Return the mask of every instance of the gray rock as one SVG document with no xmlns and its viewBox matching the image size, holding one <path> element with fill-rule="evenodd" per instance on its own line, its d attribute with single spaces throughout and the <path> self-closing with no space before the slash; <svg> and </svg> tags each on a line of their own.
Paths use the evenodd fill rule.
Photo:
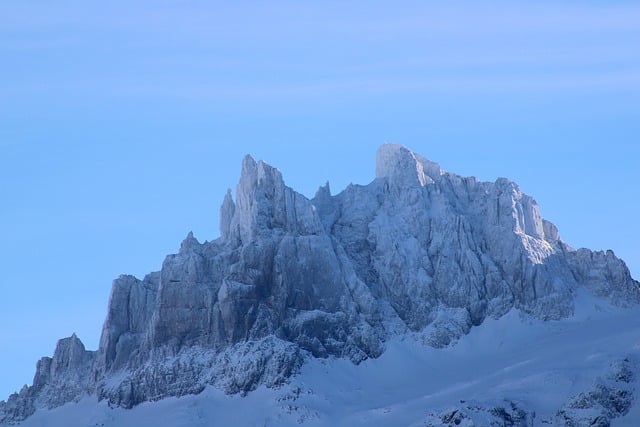
<svg viewBox="0 0 640 427">
<path fill-rule="evenodd" d="M 632 367 L 637 365 L 637 360 L 633 363 L 630 357 L 612 363 L 606 376 L 597 379 L 589 390 L 580 393 L 572 398 L 561 408 L 557 412 L 554 418 L 549 423 L 561 423 L 568 426 L 609 426 L 612 419 L 625 416 L 631 408 L 634 398 L 634 372 Z"/>
<path fill-rule="evenodd" d="M 560 239 L 556 227 L 542 218 L 537 203 L 506 178 L 490 183 L 447 173 L 436 164 L 402 146 L 383 144 L 377 155 L 376 178 L 367 186 L 351 185 L 338 195 L 331 195 L 328 183 L 310 200 L 285 185 L 279 170 L 246 156 L 243 162 L 235 202 L 228 191 L 220 209 L 220 238 L 201 244 L 190 232 L 177 253 L 167 256 L 160 270 L 140 279 L 124 275 L 114 281 L 98 351 L 87 353 L 75 336 L 61 341 L 53 358 L 42 358 L 32 385 L 0 404 L 0 420 L 21 420 L 40 406 L 51 407 L 91 394 L 127 408 L 144 401 L 199 392 L 210 383 L 230 393 L 247 393 L 261 384 L 275 387 L 297 372 L 306 357 L 345 357 L 355 363 L 380 355 L 389 336 L 410 331 L 435 348 L 450 345 L 488 316 L 499 317 L 514 308 L 541 319 L 558 319 L 572 314 L 574 294 L 581 287 L 618 305 L 640 302 L 639 285 L 612 252 L 575 251 Z"/>
<path fill-rule="evenodd" d="M 91 392 L 90 383 L 92 370 L 95 360 L 95 352 L 86 350 L 83 344 L 74 333 L 71 337 L 65 338 L 58 341 L 53 357 L 43 357 L 37 362 L 35 375 L 32 386 L 24 386 L 21 391 L 10 396 L 7 402 L 0 402 L 0 423 L 8 421 L 20 421 L 31 415 L 39 408 L 53 408 L 69 402 L 76 401 L 85 394 Z"/>
<path fill-rule="evenodd" d="M 533 427 L 535 418 L 535 412 L 524 409 L 522 404 L 506 399 L 504 401 L 498 402 L 463 402 L 457 407 L 440 412 L 431 412 L 427 415 L 425 425 L 428 427 L 454 427 L 458 426 L 463 427 L 488 426 L 493 427 Z"/>
</svg>

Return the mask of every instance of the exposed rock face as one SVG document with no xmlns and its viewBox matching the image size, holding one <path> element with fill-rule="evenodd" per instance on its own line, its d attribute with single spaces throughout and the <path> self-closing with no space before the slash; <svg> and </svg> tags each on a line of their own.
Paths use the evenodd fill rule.
<svg viewBox="0 0 640 427">
<path fill-rule="evenodd" d="M 85 394 L 93 391 L 89 386 L 92 370 L 95 360 L 95 352 L 87 350 L 74 333 L 72 336 L 58 341 L 53 357 L 43 357 L 37 363 L 32 387 L 26 386 L 18 393 L 11 395 L 7 402 L 0 402 L 0 421 L 21 420 L 26 418 L 35 412 L 36 408 L 53 408 L 68 402 L 77 400 Z"/>
<path fill-rule="evenodd" d="M 534 427 L 535 412 L 523 409 L 522 405 L 509 400 L 505 400 L 501 402 L 484 403 L 472 402 L 466 402 L 460 407 L 444 411 L 440 413 L 428 413 L 425 425 L 428 427 L 452 427 L 456 426 L 467 427 L 483 426 L 528 427 Z"/>
<path fill-rule="evenodd" d="M 29 415 L 37 406 L 55 406 L 91 393 L 127 408 L 144 401 L 201 391 L 208 384 L 215 384 L 230 393 L 247 392 L 262 384 L 275 387 L 297 372 L 305 357 L 345 357 L 356 363 L 383 353 L 385 339 L 395 333 L 416 332 L 431 346 L 447 346 L 489 316 L 499 317 L 514 307 L 541 319 L 557 319 L 572 314 L 574 292 L 581 287 L 621 305 L 640 302 L 640 291 L 625 265 L 610 252 L 575 251 L 559 239 L 555 226 L 542 219 L 536 202 L 506 178 L 490 183 L 446 173 L 436 164 L 399 145 L 383 145 L 377 154 L 376 179 L 366 186 L 352 185 L 334 197 L 326 184 L 311 201 L 285 185 L 279 171 L 248 156 L 243 161 L 235 202 L 228 191 L 220 211 L 221 238 L 200 244 L 190 232 L 177 254 L 167 256 L 161 270 L 140 280 L 128 275 L 115 279 L 98 352 L 86 352 L 75 336 L 61 341 L 53 359 L 42 358 L 32 386 L 0 405 L 0 420 L 19 420 Z"/>
<path fill-rule="evenodd" d="M 153 311 L 159 286 L 160 276 L 157 272 L 148 275 L 141 281 L 132 276 L 123 275 L 113 281 L 107 316 L 102 333 L 97 358 L 96 368 L 101 374 L 111 369 L 115 371 L 127 365 L 130 360 L 140 356 L 140 351 Z"/>
<path fill-rule="evenodd" d="M 580 393 L 568 401 L 564 407 L 558 410 L 554 419 L 549 420 L 549 424 L 557 424 L 569 426 L 580 426 L 584 425 L 595 426 L 609 426 L 612 420 L 626 415 L 631 408 L 634 398 L 634 389 L 633 385 L 634 377 L 632 367 L 637 365 L 637 359 L 633 365 L 631 359 L 627 357 L 612 364 L 606 377 L 597 379 L 590 390 Z"/>
</svg>

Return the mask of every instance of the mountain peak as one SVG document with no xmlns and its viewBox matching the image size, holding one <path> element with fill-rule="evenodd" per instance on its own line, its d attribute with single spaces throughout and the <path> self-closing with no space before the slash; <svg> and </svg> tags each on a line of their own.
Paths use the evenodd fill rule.
<svg viewBox="0 0 640 427">
<path fill-rule="evenodd" d="M 250 155 L 246 155 L 243 160 L 240 180 L 238 186 L 238 193 L 244 192 L 247 193 L 251 192 L 255 187 L 259 186 L 267 188 L 273 188 L 285 185 L 281 174 L 278 169 L 271 166 L 262 160 L 257 161 Z"/>
<path fill-rule="evenodd" d="M 405 146 L 397 144 L 385 143 L 378 149 L 376 157 L 376 178 L 386 178 L 393 184 L 401 186 L 407 185 L 412 186 L 423 186 L 438 180 L 443 173 L 438 164 L 427 159 L 415 153 Z"/>
<path fill-rule="evenodd" d="M 200 244 L 196 238 L 194 236 L 192 231 L 189 231 L 188 235 L 185 238 L 182 242 L 180 248 L 180 253 L 183 253 L 193 249 L 199 246 Z"/>
<path fill-rule="evenodd" d="M 114 281 L 98 351 L 90 353 L 75 336 L 60 341 L 52 358 L 44 357 L 38 364 L 34 385 L 0 407 L 0 423 L 25 419 L 39 406 L 53 407 L 91 395 L 127 408 L 149 400 L 198 393 L 210 384 L 229 393 L 249 392 L 262 384 L 273 388 L 289 380 L 309 358 L 344 357 L 355 363 L 380 356 L 389 340 L 401 334 L 417 337 L 432 347 L 450 346 L 488 318 L 500 318 L 512 310 L 543 320 L 572 316 L 576 294 L 582 289 L 614 304 L 625 305 L 640 303 L 640 284 L 632 279 L 626 266 L 610 252 L 575 251 L 559 239 L 555 226 L 542 218 L 537 203 L 509 181 L 483 182 L 441 171 L 439 165 L 400 145 L 385 144 L 377 151 L 376 178 L 370 185 L 352 185 L 332 196 L 327 183 L 312 201 L 285 185 L 279 170 L 249 156 L 244 157 L 235 201 L 228 190 L 221 207 L 221 239 L 199 243 L 190 232 L 178 253 L 167 256 L 160 270 L 139 279 L 124 275 Z"/>
<path fill-rule="evenodd" d="M 247 155 L 243 160 L 240 180 L 237 186 L 235 203 L 233 206 L 229 193 L 223 204 L 223 236 L 232 236 L 236 242 L 249 241 L 259 234 L 276 230 L 287 233 L 316 234 L 321 232 L 322 226 L 310 201 L 300 194 L 285 185 L 280 171 L 261 160 L 256 162 L 252 157 Z"/>
</svg>

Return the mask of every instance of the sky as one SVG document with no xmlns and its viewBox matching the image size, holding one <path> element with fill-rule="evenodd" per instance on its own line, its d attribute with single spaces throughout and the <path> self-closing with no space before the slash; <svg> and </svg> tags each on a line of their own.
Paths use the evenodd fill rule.
<svg viewBox="0 0 640 427">
<path fill-rule="evenodd" d="M 627 262 L 633 276 L 640 279 L 640 196 L 640 4 L 630 1 L 403 2 L 351 1 L 296 2 L 292 1 L 255 2 L 167 1 L 154 2 L 26 1 L 0 1 L 0 292 L 0 400 L 32 381 L 37 359 L 52 354 L 57 340 L 76 332 L 90 350 L 97 348 L 113 279 L 123 272 L 141 277 L 160 268 L 165 255 L 176 252 L 189 230 L 201 241 L 217 238 L 219 208 L 227 188 L 235 189 L 243 156 L 248 153 L 281 169 L 286 183 L 308 197 L 329 180 L 334 195 L 351 183 L 366 184 L 374 178 L 376 149 L 384 142 L 401 143 L 441 165 L 444 170 L 489 181 L 507 176 L 538 201 L 543 216 L 558 225 L 562 239 L 575 248 L 610 249 Z"/>
</svg>

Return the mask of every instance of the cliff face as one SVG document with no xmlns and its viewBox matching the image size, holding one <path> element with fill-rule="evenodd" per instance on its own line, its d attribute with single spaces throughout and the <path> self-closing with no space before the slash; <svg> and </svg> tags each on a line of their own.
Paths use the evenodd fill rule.
<svg viewBox="0 0 640 427">
<path fill-rule="evenodd" d="M 39 407 L 54 407 L 89 393 L 124 407 L 169 396 L 197 393 L 211 383 L 230 393 L 246 393 L 261 384 L 276 386 L 297 372 L 306 357 L 344 357 L 356 363 L 383 353 L 385 339 L 397 333 L 412 333 L 434 347 L 447 346 L 489 316 L 499 317 L 514 308 L 541 319 L 556 319 L 572 315 L 575 290 L 582 287 L 617 304 L 634 304 L 640 301 L 639 283 L 632 279 L 626 266 L 610 252 L 575 251 L 559 239 L 555 226 L 541 218 L 537 203 L 506 178 L 488 183 L 443 172 L 438 165 L 399 145 L 383 145 L 377 154 L 376 179 L 366 186 L 352 185 L 334 197 L 326 185 L 310 200 L 285 185 L 279 170 L 246 156 L 234 201 L 229 191 L 222 204 L 220 218 L 221 238 L 200 244 L 191 234 L 183 241 L 179 253 L 166 257 L 161 270 L 140 279 L 124 275 L 114 281 L 98 351 L 88 353 L 75 336 L 60 341 L 53 358 L 42 358 L 32 385 L 0 404 L 0 421 L 24 419 Z"/>
</svg>

